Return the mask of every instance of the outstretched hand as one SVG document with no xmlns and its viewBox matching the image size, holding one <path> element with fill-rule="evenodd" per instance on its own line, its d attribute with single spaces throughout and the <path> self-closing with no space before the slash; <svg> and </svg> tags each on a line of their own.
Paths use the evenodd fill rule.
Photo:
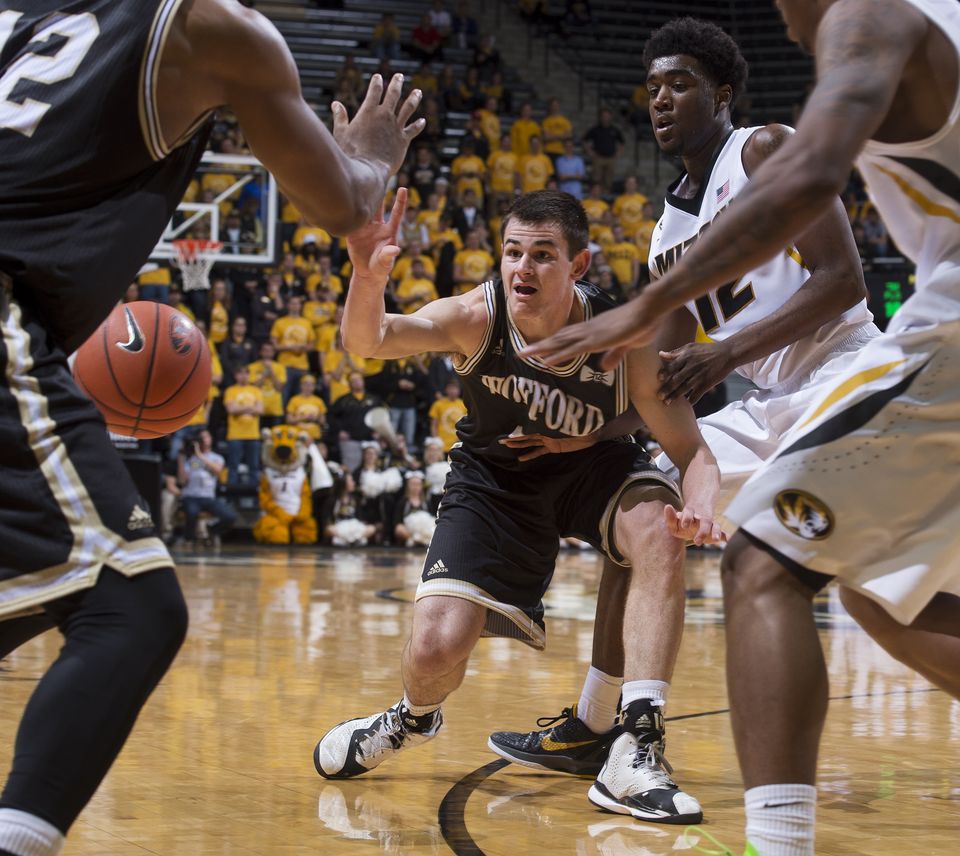
<svg viewBox="0 0 960 856">
<path fill-rule="evenodd" d="M 383 78 L 375 73 L 371 78 L 366 95 L 355 116 L 351 121 L 343 104 L 335 100 L 331 106 L 334 121 L 333 134 L 336 141 L 344 152 L 354 158 L 377 161 L 387 166 L 390 174 L 396 173 L 403 163 L 410 143 L 422 130 L 425 125 L 424 117 L 408 124 L 420 104 L 422 93 L 416 88 L 401 102 L 404 74 L 395 74 L 384 92 Z"/>
<path fill-rule="evenodd" d="M 384 209 L 382 203 L 377 216 L 371 222 L 350 234 L 347 238 L 347 249 L 357 277 L 371 277 L 384 280 L 388 279 L 396 259 L 401 251 L 398 242 L 398 234 L 405 210 L 407 199 L 407 189 L 402 187 L 397 189 L 389 221 L 384 221 Z"/>
<path fill-rule="evenodd" d="M 707 516 L 699 513 L 693 508 L 686 506 L 679 512 L 671 506 L 667 505 L 664 509 L 664 517 L 669 532 L 676 538 L 687 541 L 692 541 L 697 547 L 709 544 L 725 544 L 728 536 L 723 531 L 719 523 Z"/>
<path fill-rule="evenodd" d="M 523 357 L 536 356 L 553 365 L 563 364 L 584 353 L 605 351 L 601 365 L 604 370 L 614 369 L 628 351 L 650 343 L 653 339 L 663 312 L 652 308 L 642 295 L 628 303 L 603 313 L 589 321 L 567 326 L 551 336 L 528 346 L 521 351 Z"/>
</svg>

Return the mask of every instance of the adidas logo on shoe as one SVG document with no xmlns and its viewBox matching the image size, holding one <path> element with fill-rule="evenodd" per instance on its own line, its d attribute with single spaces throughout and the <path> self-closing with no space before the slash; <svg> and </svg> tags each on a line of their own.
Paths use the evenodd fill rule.
<svg viewBox="0 0 960 856">
<path fill-rule="evenodd" d="M 151 515 L 137 504 L 133 509 L 128 520 L 127 529 L 134 531 L 147 528 L 152 528 L 154 525 Z"/>
<path fill-rule="evenodd" d="M 431 567 L 425 576 L 431 576 L 442 573 L 448 573 L 449 569 L 445 565 L 442 560 L 437 560 Z"/>
</svg>

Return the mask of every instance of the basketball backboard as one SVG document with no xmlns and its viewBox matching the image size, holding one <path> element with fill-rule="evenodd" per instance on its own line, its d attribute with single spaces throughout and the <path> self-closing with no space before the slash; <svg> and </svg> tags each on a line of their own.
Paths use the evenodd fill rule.
<svg viewBox="0 0 960 856">
<path fill-rule="evenodd" d="M 177 257 L 175 241 L 187 238 L 195 238 L 219 241 L 224 245 L 213 257 L 213 261 L 232 264 L 269 265 L 275 263 L 278 211 L 278 198 L 276 181 L 255 157 L 235 154 L 226 155 L 205 152 L 190 186 L 150 257 L 152 261 L 171 260 Z"/>
</svg>

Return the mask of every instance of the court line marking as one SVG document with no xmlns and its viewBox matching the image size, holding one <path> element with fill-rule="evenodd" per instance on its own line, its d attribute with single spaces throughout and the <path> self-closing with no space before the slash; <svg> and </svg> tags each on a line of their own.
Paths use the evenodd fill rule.
<svg viewBox="0 0 960 856">
<path fill-rule="evenodd" d="M 438 812 L 438 822 L 445 842 L 456 856 L 485 856 L 484 852 L 474 840 L 466 826 L 465 815 L 466 804 L 473 792 L 487 779 L 511 763 L 505 759 L 498 759 L 483 766 L 466 775 L 451 787 L 441 802 Z M 829 702 L 837 701 L 898 695 L 940 693 L 940 688 L 931 688 L 850 694 L 830 697 Z M 730 713 L 730 708 L 666 717 L 667 722 L 686 720 Z"/>
</svg>

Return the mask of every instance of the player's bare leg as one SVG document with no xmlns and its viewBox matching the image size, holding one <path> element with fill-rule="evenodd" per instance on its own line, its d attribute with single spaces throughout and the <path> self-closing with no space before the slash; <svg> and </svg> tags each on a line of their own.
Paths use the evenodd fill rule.
<svg viewBox="0 0 960 856">
<path fill-rule="evenodd" d="M 893 657 L 916 671 L 954 697 L 960 699 L 960 598 L 946 593 L 939 593 L 909 627 L 897 622 L 877 603 L 868 597 L 846 587 L 840 587 L 841 602 L 849 613 L 871 637 Z"/>
<path fill-rule="evenodd" d="M 401 750 L 426 742 L 437 734 L 443 722 L 440 704 L 462 682 L 469 656 L 479 638 L 486 619 L 486 608 L 461 598 L 444 596 L 430 596 L 415 602 L 412 632 L 402 655 L 404 698 L 383 712 L 346 721 L 327 732 L 317 745 L 314 755 L 316 770 L 326 778 L 349 778 L 367 772 Z"/>
<path fill-rule="evenodd" d="M 623 732 L 613 742 L 606 761 L 588 795 L 591 801 L 608 811 L 631 815 L 637 819 L 669 823 L 696 823 L 703 817 L 700 805 L 693 797 L 683 792 L 670 777 L 663 755 L 665 746 L 663 708 L 676 661 L 683 630 L 685 590 L 683 573 L 684 543 L 670 534 L 664 522 L 665 502 L 676 503 L 672 494 L 638 490 L 627 494 L 616 516 L 615 533 L 617 547 L 630 563 L 630 582 L 623 619 L 624 639 Z"/>
<path fill-rule="evenodd" d="M 814 788 L 818 750 L 828 703 L 828 677 L 812 610 L 813 591 L 738 532 L 726 548 L 722 563 L 727 645 L 727 671 L 733 733 L 746 792 L 747 838 L 761 854 L 789 843 L 792 853 L 813 853 L 813 834 L 816 793 Z"/>
<path fill-rule="evenodd" d="M 591 665 L 608 675 L 620 676 L 624 674 L 623 623 L 624 615 L 624 607 L 630 587 L 631 574 L 630 569 L 623 567 L 604 556 L 602 576 L 599 588 L 594 630 Z"/>
<path fill-rule="evenodd" d="M 415 705 L 438 707 L 448 695 L 460 686 L 470 654 L 480 637 L 486 617 L 486 608 L 463 598 L 440 596 L 431 596 L 417 601 L 415 605 L 412 632 L 402 655 L 402 677 L 407 698 Z"/>
</svg>

